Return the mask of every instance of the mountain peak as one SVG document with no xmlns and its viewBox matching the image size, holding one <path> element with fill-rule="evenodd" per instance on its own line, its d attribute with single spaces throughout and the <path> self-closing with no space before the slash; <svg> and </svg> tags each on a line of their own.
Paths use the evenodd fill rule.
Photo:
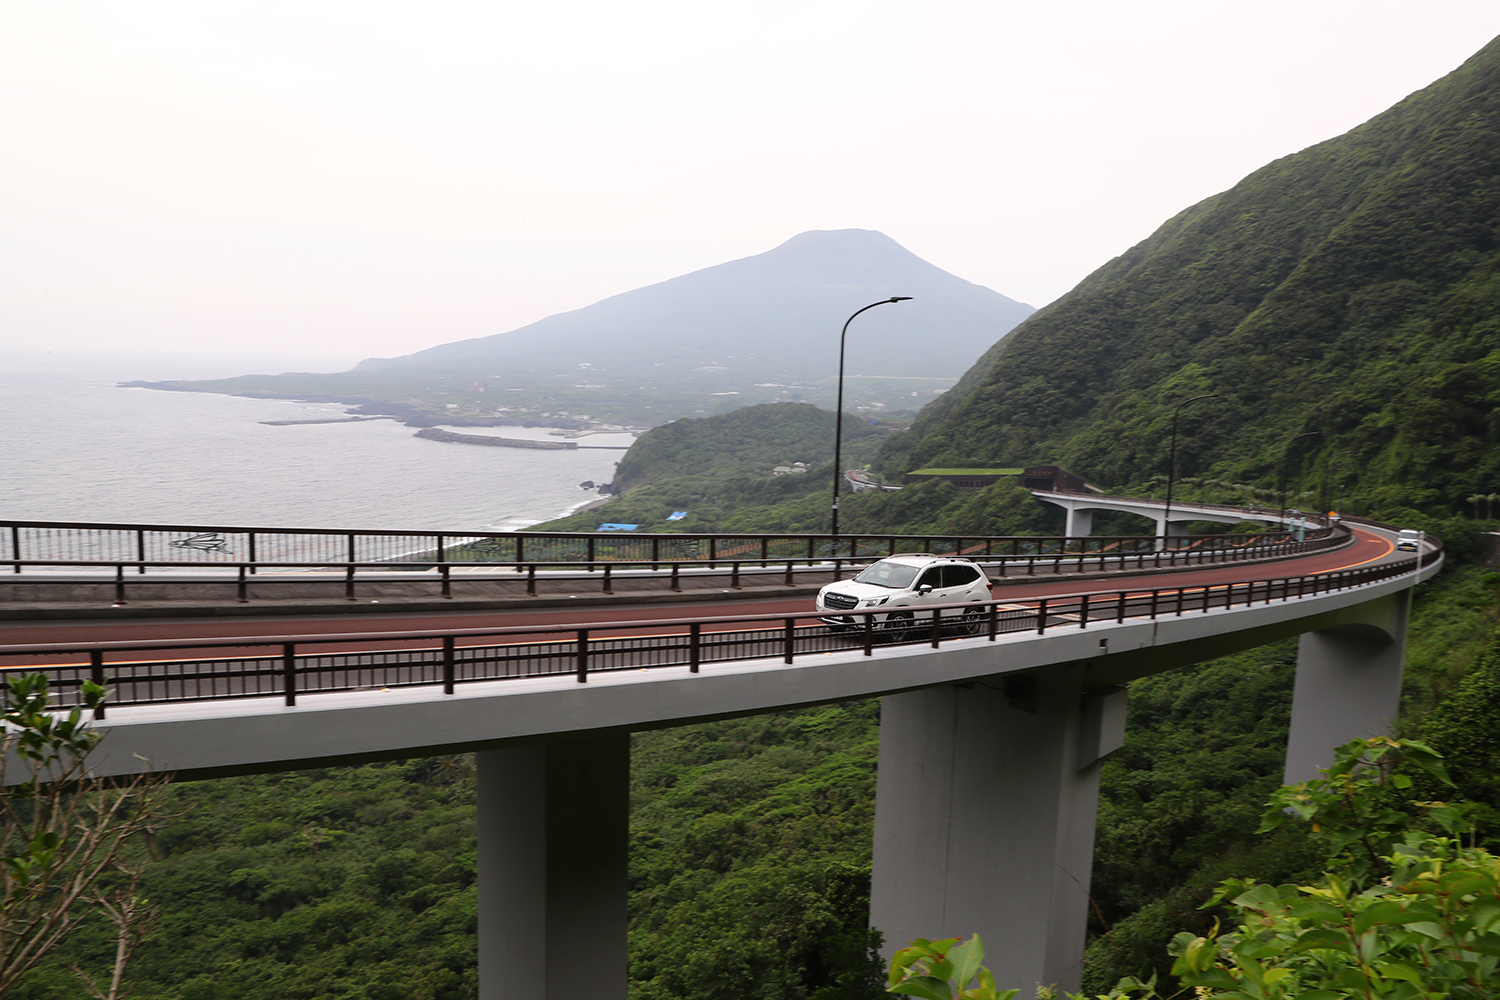
<svg viewBox="0 0 1500 1000">
<path fill-rule="evenodd" d="M 535 371 L 566 362 L 585 362 L 620 372 L 702 363 L 710 355 L 736 355 L 736 367 L 762 380 L 823 378 L 829 366 L 816 347 L 853 311 L 871 301 L 896 295 L 914 297 L 899 310 L 881 310 L 861 320 L 861 366 L 867 375 L 954 377 L 1034 309 L 956 276 L 916 256 L 887 235 L 868 229 L 806 231 L 763 253 L 731 261 L 620 294 L 571 312 L 556 314 L 511 332 L 443 345 L 390 361 L 367 362 L 361 367 L 415 365 L 467 371 L 513 371 L 519 366 Z"/>
<path fill-rule="evenodd" d="M 894 239 L 879 231 L 853 228 L 833 230 L 810 230 L 792 237 L 768 252 L 774 253 L 789 250 L 821 252 L 876 248 L 899 251 L 904 254 L 911 253 Z"/>
</svg>

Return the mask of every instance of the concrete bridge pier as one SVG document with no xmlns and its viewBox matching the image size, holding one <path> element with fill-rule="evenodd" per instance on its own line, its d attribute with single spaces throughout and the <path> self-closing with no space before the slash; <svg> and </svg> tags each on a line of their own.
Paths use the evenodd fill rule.
<svg viewBox="0 0 1500 1000">
<path fill-rule="evenodd" d="M 627 991 L 627 935 L 629 734 L 607 734 L 476 753 L 478 816 L 478 942 L 480 1000 L 561 1000 L 625 998 Z"/>
<path fill-rule="evenodd" d="M 1181 544 L 1184 539 L 1188 537 L 1187 529 L 1196 519 L 1164 521 L 1159 515 L 1153 518 L 1155 522 L 1155 533 L 1158 539 L 1164 539 L 1166 548 L 1171 548 L 1175 544 Z"/>
<path fill-rule="evenodd" d="M 1333 748 L 1355 739 L 1388 733 L 1399 711 L 1411 591 L 1407 589 L 1358 606 L 1357 619 L 1300 635 L 1292 713 L 1283 783 L 1295 783 L 1320 777 L 1318 770 L 1333 764 Z"/>
<path fill-rule="evenodd" d="M 1088 693 L 1083 688 L 1084 666 L 1075 662 L 1032 674 L 987 677 L 973 682 L 888 696 L 882 699 L 872 887 L 872 925 L 884 933 L 887 957 L 917 937 L 935 939 L 980 933 L 998 986 L 1029 990 L 1039 983 L 1076 991 L 1080 983 L 1097 803 L 1100 758 L 1124 741 L 1125 690 Z"/>
<path fill-rule="evenodd" d="M 1092 531 L 1094 510 L 1090 508 L 1081 508 L 1076 505 L 1068 505 L 1066 509 L 1066 521 L 1064 533 L 1067 537 L 1083 537 L 1091 535 Z"/>
</svg>

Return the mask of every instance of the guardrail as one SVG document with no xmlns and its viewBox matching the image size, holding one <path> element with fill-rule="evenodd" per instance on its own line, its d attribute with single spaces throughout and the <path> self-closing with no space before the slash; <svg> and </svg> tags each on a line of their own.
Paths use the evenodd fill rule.
<svg viewBox="0 0 1500 1000">
<path fill-rule="evenodd" d="M 12 552 L 0 561 L 17 575 L 33 569 L 55 574 L 29 573 L 25 583 L 43 589 L 78 586 L 78 578 L 58 578 L 56 571 L 113 571 L 113 604 L 128 604 L 129 588 L 148 581 L 150 572 L 180 574 L 185 570 L 234 575 L 234 600 L 249 603 L 253 576 L 269 570 L 342 573 L 345 600 L 359 600 L 359 583 L 382 583 L 420 580 L 411 573 L 427 573 L 438 596 L 451 600 L 456 572 L 464 583 L 524 579 L 526 596 L 536 596 L 538 575 L 570 570 L 597 576 L 600 594 L 612 594 L 620 577 L 647 571 L 666 575 L 667 590 L 679 591 L 685 576 L 723 569 L 729 589 L 740 590 L 744 576 L 780 572 L 789 587 L 799 567 L 840 575 L 844 569 L 905 550 L 969 556 L 996 576 L 1174 567 L 1297 555 L 1342 544 L 1349 533 L 1342 527 L 1322 528 L 1299 539 L 1291 532 L 1202 536 L 1179 548 L 1159 549 L 1151 536 L 1087 536 L 1081 537 L 973 536 L 679 535 L 620 536 L 592 534 L 508 533 L 483 536 L 341 531 L 333 529 L 282 530 L 193 526 L 68 525 L 54 522 L 2 522 Z M 253 581 L 260 591 L 309 577 L 259 578 Z"/>
<path fill-rule="evenodd" d="M 396 576 L 405 566 L 391 563 L 276 563 L 277 570 L 331 571 L 342 576 L 343 599 L 360 601 L 360 583 L 385 587 L 393 583 L 432 587 L 442 599 L 452 599 L 456 571 L 464 571 L 458 580 L 465 584 L 519 581 L 524 574 L 524 594 L 538 597 L 538 579 L 566 582 L 571 593 L 581 581 L 597 581 L 599 594 L 614 595 L 615 585 L 643 572 L 665 577 L 666 590 L 679 593 L 688 578 L 702 586 L 722 579 L 729 590 L 741 590 L 748 578 L 759 583 L 774 572 L 783 586 L 796 586 L 796 574 L 810 572 L 840 579 L 846 568 L 867 564 L 873 556 L 860 559 L 720 559 L 713 563 L 672 561 L 656 563 L 613 561 L 592 564 L 580 572 L 559 574 L 557 564 L 538 563 L 510 564 L 500 575 L 471 572 L 495 567 L 493 563 L 446 561 L 423 569 L 432 579 L 407 573 Z M 1125 552 L 1072 553 L 1060 551 L 1040 554 L 974 558 L 996 578 L 1077 573 L 1176 568 L 1304 554 L 1339 544 L 1346 535 L 1332 534 L 1300 542 L 1283 537 L 1263 544 Z M 219 563 L 215 568 L 235 571 L 234 592 L 237 603 L 251 603 L 251 585 L 268 592 L 278 584 L 305 586 L 311 577 L 274 578 L 251 576 L 267 564 Z M 127 569 L 181 569 L 181 564 L 123 561 L 112 564 L 112 604 L 127 605 L 130 586 L 160 586 L 160 581 L 127 576 Z M 59 567 L 100 568 L 99 562 L 20 561 L 15 565 L 54 569 Z M 77 579 L 27 578 L 28 587 L 77 588 Z"/>
<path fill-rule="evenodd" d="M 643 563 L 757 561 L 867 559 L 908 551 L 988 557 L 1149 550 L 1157 540 L 1152 536 L 1014 536 L 851 534 L 647 534 L 519 532 L 430 532 L 195 525 L 158 525 L 0 520 L 0 563 L 20 572 L 23 565 L 134 565 L 144 572 L 147 566 L 283 566 L 312 563 L 323 566 L 370 563 L 544 564 L 581 567 L 607 562 Z M 1292 533 L 1199 536 L 1189 543 L 1196 548 L 1236 547 Z"/>
<path fill-rule="evenodd" d="M 0 667 L 45 672 L 62 708 L 77 705 L 80 686 L 87 680 L 110 687 L 110 705 L 123 706 L 280 696 L 291 707 L 300 695 L 434 685 L 451 695 L 459 684 L 530 677 L 575 675 L 580 684 L 598 672 L 687 666 L 694 674 L 707 664 L 780 656 L 786 664 L 808 653 L 861 649 L 869 657 L 877 644 L 931 644 L 982 636 L 990 642 L 1007 633 L 1089 627 L 1090 623 L 1170 616 L 1270 603 L 1358 587 L 1412 573 L 1441 557 L 1440 549 L 1415 558 L 1333 572 L 1242 583 L 1096 592 L 1019 604 L 1000 601 L 939 607 L 928 619 L 879 621 L 880 611 L 840 613 L 864 619 L 859 626 L 837 631 L 806 613 L 497 628 L 288 636 L 0 646 Z M 193 654 L 182 659 L 141 658 L 142 653 L 175 650 Z"/>
</svg>

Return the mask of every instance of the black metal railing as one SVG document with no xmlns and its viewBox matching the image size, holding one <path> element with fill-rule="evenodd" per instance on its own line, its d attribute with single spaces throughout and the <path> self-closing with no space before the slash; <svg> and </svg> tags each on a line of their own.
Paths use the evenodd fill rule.
<svg viewBox="0 0 1500 1000">
<path fill-rule="evenodd" d="M 294 706 L 300 696 L 329 692 L 440 685 L 447 695 L 459 684 L 529 677 L 574 675 L 580 683 L 599 672 L 687 666 L 694 673 L 709 664 L 777 656 L 790 664 L 801 654 L 859 649 L 872 656 L 876 645 L 940 644 L 965 639 L 995 640 L 1002 634 L 1088 628 L 1093 623 L 1174 617 L 1271 603 L 1355 588 L 1410 574 L 1442 557 L 1438 549 L 1414 558 L 1333 572 L 1237 583 L 1091 592 L 1016 603 L 997 601 L 918 610 L 919 619 L 881 620 L 882 611 L 843 612 L 860 620 L 857 626 L 834 628 L 805 613 L 451 630 L 285 636 L 0 646 L 0 668 L 45 672 L 60 706 L 77 705 L 80 686 L 88 679 L 110 688 L 109 705 L 122 706 L 277 696 Z"/>
<path fill-rule="evenodd" d="M 136 565 L 144 572 L 146 566 L 260 566 L 430 563 L 587 566 L 603 562 L 640 563 L 817 560 L 840 558 L 854 561 L 913 551 L 987 558 L 1058 554 L 1096 554 L 1151 550 L 1158 541 L 1152 536 L 1014 536 L 851 534 L 652 534 L 523 532 L 472 533 L 300 528 L 292 529 L 213 525 L 158 525 L 0 520 L 0 565 Z M 1273 533 L 1199 536 L 1182 539 L 1179 547 L 1201 549 L 1236 548 L 1294 536 L 1291 531 Z M 1308 537 L 1328 532 L 1322 528 L 1307 533 Z"/>
<path fill-rule="evenodd" d="M 0 521 L 0 565 L 28 575 L 27 584 L 75 584 L 57 577 L 57 571 L 112 571 L 114 604 L 127 603 L 132 576 L 144 582 L 152 572 L 234 574 L 236 600 L 251 600 L 251 579 L 264 570 L 333 572 L 345 576 L 345 598 L 357 601 L 359 581 L 389 583 L 397 572 L 429 574 L 435 593 L 449 599 L 456 571 L 469 583 L 484 579 L 483 570 L 497 570 L 509 581 L 524 575 L 527 595 L 535 595 L 538 574 L 575 571 L 599 580 L 598 591 L 609 595 L 620 575 L 645 572 L 662 574 L 667 590 L 680 590 L 683 574 L 722 571 L 730 589 L 741 589 L 743 577 L 758 574 L 761 581 L 779 571 L 788 587 L 803 567 L 839 575 L 847 568 L 904 551 L 962 555 L 974 559 L 995 577 L 1188 566 L 1299 555 L 1345 543 L 1349 530 L 1338 525 L 1305 532 L 1300 540 L 1294 532 L 1196 536 L 1164 550 L 1152 536 L 1113 536 L 793 535 L 621 535 L 594 533 L 497 533 L 488 535 L 161 525 L 156 526 Z"/>
</svg>

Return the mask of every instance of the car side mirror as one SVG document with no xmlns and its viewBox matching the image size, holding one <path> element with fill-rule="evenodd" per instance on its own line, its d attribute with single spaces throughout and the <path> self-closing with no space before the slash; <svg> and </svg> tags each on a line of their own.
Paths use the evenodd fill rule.
<svg viewBox="0 0 1500 1000">
<path fill-rule="evenodd" d="M 933 588 L 932 585 L 926 584 L 922 584 L 917 589 L 918 594 L 924 596 L 932 592 Z"/>
</svg>

